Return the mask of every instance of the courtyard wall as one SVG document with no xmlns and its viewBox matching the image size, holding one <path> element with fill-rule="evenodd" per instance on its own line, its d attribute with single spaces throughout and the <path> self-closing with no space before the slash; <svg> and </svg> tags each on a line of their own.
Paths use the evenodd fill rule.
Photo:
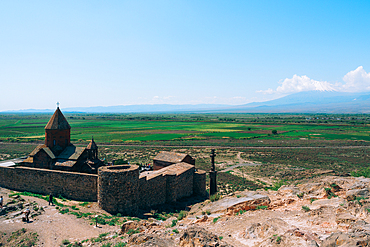
<svg viewBox="0 0 370 247">
<path fill-rule="evenodd" d="M 72 172 L 68 172 L 44 169 L 24 167 L 0 167 L 0 186 L 10 189 L 20 191 L 26 191 L 39 194 L 47 194 L 51 193 L 55 196 L 61 195 L 66 198 L 82 201 L 97 201 L 97 182 L 98 176 L 93 174 L 87 174 Z"/>
</svg>

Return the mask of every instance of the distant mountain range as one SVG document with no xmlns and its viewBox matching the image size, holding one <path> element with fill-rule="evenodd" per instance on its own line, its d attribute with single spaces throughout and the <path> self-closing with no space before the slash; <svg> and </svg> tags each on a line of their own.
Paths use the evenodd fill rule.
<svg viewBox="0 0 370 247">
<path fill-rule="evenodd" d="M 253 113 L 370 113 L 370 92 L 358 93 L 349 93 L 330 91 L 307 91 L 293 94 L 274 100 L 263 102 L 256 102 L 227 108 L 228 112 Z M 220 111 L 223 112 L 224 108 Z"/>
<path fill-rule="evenodd" d="M 63 112 L 76 113 L 170 113 L 258 113 L 370 113 L 370 92 L 358 93 L 349 93 L 330 91 L 309 91 L 292 94 L 275 100 L 261 102 L 257 102 L 236 106 L 216 104 L 180 105 L 161 104 L 145 105 L 130 105 L 108 106 L 83 107 L 63 108 Z M 46 109 L 42 110 L 36 109 L 25 109 L 27 110 L 7 111 L 9 113 L 52 113 L 55 109 Z"/>
</svg>

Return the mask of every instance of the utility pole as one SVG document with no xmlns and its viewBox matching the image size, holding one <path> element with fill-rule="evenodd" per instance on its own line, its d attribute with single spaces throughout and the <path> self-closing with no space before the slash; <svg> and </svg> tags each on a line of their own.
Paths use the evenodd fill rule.
<svg viewBox="0 0 370 247">
<path fill-rule="evenodd" d="M 210 154 L 212 165 L 211 171 L 209 172 L 210 180 L 210 195 L 212 195 L 216 193 L 217 191 L 217 172 L 215 168 L 214 158 L 216 157 L 215 151 L 213 148 L 211 151 L 211 156 Z"/>
</svg>

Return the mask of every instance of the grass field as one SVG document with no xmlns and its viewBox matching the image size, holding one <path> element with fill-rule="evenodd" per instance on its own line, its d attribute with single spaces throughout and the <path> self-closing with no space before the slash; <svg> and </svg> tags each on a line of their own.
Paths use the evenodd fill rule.
<svg viewBox="0 0 370 247">
<path fill-rule="evenodd" d="M 200 144 L 198 145 L 221 143 L 234 143 L 231 145 L 248 145 L 248 140 L 256 139 L 263 140 L 337 140 L 370 141 L 370 132 L 367 121 L 367 117 L 363 117 L 354 122 L 357 116 L 342 117 L 345 121 L 338 122 L 338 118 L 320 117 L 326 119 L 327 123 L 319 122 L 313 122 L 311 115 L 297 117 L 287 115 L 285 119 L 296 119 L 296 121 L 283 121 L 279 119 L 271 119 L 268 114 L 259 116 L 244 114 L 228 114 L 228 119 L 224 116 L 206 115 L 197 115 L 196 119 L 192 114 L 178 115 L 166 115 L 162 117 L 155 115 L 109 115 L 105 116 L 89 114 L 65 114 L 72 128 L 71 141 L 81 143 L 88 142 L 93 135 L 96 141 L 100 143 L 150 143 L 163 142 L 188 145 Z M 44 138 L 44 128 L 50 117 L 48 114 L 2 114 L 0 118 L 0 141 L 7 142 L 41 142 Z M 272 130 L 276 130 L 277 134 L 272 134 Z"/>
</svg>

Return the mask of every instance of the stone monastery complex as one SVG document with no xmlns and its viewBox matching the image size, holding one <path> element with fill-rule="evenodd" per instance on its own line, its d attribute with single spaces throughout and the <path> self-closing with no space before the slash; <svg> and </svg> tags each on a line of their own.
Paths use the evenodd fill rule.
<svg viewBox="0 0 370 247">
<path fill-rule="evenodd" d="M 98 158 L 98 147 L 92 138 L 87 147 L 76 147 L 70 141 L 70 132 L 71 128 L 58 106 L 45 128 L 45 144 L 37 146 L 19 166 L 13 167 L 0 167 L 0 186 L 19 191 L 27 191 L 35 193 L 60 195 L 66 198 L 83 201 L 97 201 L 100 207 L 110 213 L 117 213 L 133 215 L 137 214 L 140 209 L 146 209 L 162 204 L 175 202 L 181 198 L 193 196 L 207 196 L 206 185 L 206 172 L 195 168 L 195 160 L 187 154 L 181 154 L 170 152 L 160 152 L 153 160 L 154 171 L 147 171 L 140 173 L 138 165 L 107 165 Z"/>
</svg>

